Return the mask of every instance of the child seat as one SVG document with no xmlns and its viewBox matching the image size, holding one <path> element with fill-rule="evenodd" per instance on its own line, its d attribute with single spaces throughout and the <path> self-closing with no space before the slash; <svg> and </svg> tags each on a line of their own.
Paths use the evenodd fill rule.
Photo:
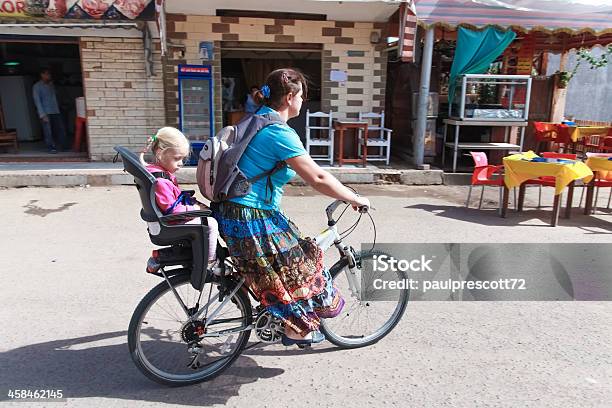
<svg viewBox="0 0 612 408">
<path fill-rule="evenodd" d="M 121 157 L 124 165 L 124 170 L 133 176 L 141 200 L 142 208 L 140 212 L 141 218 L 147 222 L 149 236 L 152 243 L 161 246 L 175 246 L 190 247 L 192 256 L 188 263 L 190 263 L 191 283 L 195 290 L 201 290 L 205 282 L 206 272 L 206 261 L 208 257 L 208 243 L 209 229 L 206 223 L 206 218 L 212 214 L 210 210 L 199 210 L 166 215 L 162 214 L 155 201 L 155 186 L 158 180 L 141 164 L 138 156 L 124 147 L 120 146 L 113 147 Z M 176 222 L 184 222 L 194 218 L 201 218 L 202 224 L 185 224 Z"/>
</svg>

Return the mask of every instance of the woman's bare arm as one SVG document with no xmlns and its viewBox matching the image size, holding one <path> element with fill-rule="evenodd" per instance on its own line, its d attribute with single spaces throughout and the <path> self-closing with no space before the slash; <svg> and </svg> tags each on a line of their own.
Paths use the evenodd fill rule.
<svg viewBox="0 0 612 408">
<path fill-rule="evenodd" d="M 295 170 L 306 183 L 311 186 L 317 191 L 332 198 L 348 202 L 356 206 L 370 206 L 368 199 L 357 195 L 338 181 L 335 177 L 315 163 L 313 159 L 308 155 L 302 155 L 286 160 L 290 167 Z"/>
</svg>

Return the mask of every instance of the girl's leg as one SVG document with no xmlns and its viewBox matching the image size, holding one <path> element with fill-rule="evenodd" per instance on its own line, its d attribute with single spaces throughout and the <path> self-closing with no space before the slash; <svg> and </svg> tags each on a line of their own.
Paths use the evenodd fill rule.
<svg viewBox="0 0 612 408">
<path fill-rule="evenodd" d="M 209 253 L 208 259 L 209 263 L 213 262 L 217 260 L 216 251 L 217 243 L 219 235 L 218 222 L 213 218 L 208 216 L 207 220 L 209 229 L 208 246 L 208 255 Z"/>
<path fill-rule="evenodd" d="M 207 217 L 207 222 L 209 230 L 208 245 L 208 262 L 211 263 L 217 259 L 216 252 L 216 248 L 219 235 L 218 223 L 215 219 L 211 217 Z M 197 218 L 187 222 L 186 224 L 200 224 L 201 222 L 200 218 Z"/>
</svg>

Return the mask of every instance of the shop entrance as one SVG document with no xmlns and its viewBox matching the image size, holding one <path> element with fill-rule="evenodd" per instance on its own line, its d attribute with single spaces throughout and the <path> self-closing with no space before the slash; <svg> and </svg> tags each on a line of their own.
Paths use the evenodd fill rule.
<svg viewBox="0 0 612 408">
<path fill-rule="evenodd" d="M 84 106 L 80 53 L 78 40 L 42 41 L 4 39 L 0 37 L 0 104 L 4 119 L 4 128 L 16 130 L 17 136 L 17 148 L 0 145 L 0 161 L 73 160 L 86 160 L 88 156 L 85 135 L 81 137 L 82 143 L 78 146 L 74 146 L 77 111 L 77 98 L 79 98 L 79 112 Z M 40 78 L 40 72 L 47 68 L 51 76 L 59 114 L 53 117 L 51 128 L 57 151 L 50 150 L 44 140 L 42 124 L 33 96 L 33 86 Z M 62 137 L 61 127 L 65 129 Z M 85 116 L 82 111 L 79 116 Z"/>
<path fill-rule="evenodd" d="M 300 70 L 306 77 L 308 81 L 308 97 L 304 102 L 299 117 L 290 120 L 288 124 L 296 130 L 303 142 L 305 141 L 306 110 L 313 112 L 319 111 L 321 107 L 321 81 L 322 77 L 321 50 L 242 49 L 238 48 L 222 48 L 222 55 L 223 125 L 235 124 L 244 114 L 245 105 L 250 88 L 256 85 L 259 89 L 263 84 L 268 73 L 279 68 L 295 68 Z"/>
</svg>

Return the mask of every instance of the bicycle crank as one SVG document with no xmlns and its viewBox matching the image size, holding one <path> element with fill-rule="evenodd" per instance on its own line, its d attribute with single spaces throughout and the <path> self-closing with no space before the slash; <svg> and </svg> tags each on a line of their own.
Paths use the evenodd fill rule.
<svg viewBox="0 0 612 408">
<path fill-rule="evenodd" d="M 266 343 L 274 343 L 280 341 L 284 332 L 284 325 L 280 319 L 272 315 L 268 312 L 264 310 L 257 317 L 255 321 L 255 334 L 260 341 Z"/>
</svg>

